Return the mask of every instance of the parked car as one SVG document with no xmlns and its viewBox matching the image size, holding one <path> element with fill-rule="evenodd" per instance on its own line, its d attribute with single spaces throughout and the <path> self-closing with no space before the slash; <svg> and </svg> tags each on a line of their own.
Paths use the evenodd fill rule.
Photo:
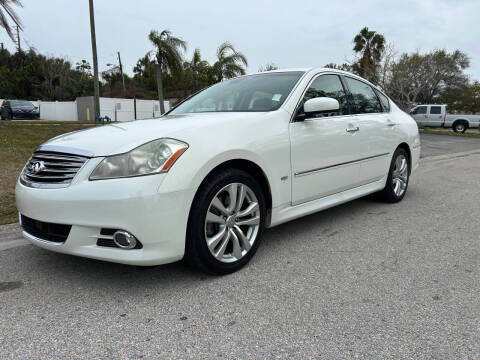
<svg viewBox="0 0 480 360">
<path fill-rule="evenodd" d="M 418 105 L 411 110 L 410 114 L 420 126 L 451 128 L 456 132 L 463 133 L 469 128 L 478 128 L 480 124 L 480 115 L 450 114 L 447 113 L 447 105 Z"/>
<path fill-rule="evenodd" d="M 199 269 L 219 274 L 230 273 L 244 266 L 256 252 L 265 229 L 376 192 L 388 202 L 398 202 L 405 196 L 411 172 L 418 166 L 420 151 L 418 127 L 413 119 L 401 110 L 379 89 L 358 76 L 332 69 L 298 69 L 253 74 L 218 83 L 185 100 L 159 119 L 142 120 L 93 128 L 56 137 L 37 148 L 23 170 L 16 185 L 16 199 L 24 236 L 38 246 L 58 252 L 133 265 L 159 265 L 184 258 Z"/>
<path fill-rule="evenodd" d="M 0 108 L 0 114 L 1 120 L 10 119 L 39 119 L 40 116 L 38 108 L 29 101 L 21 100 L 4 100 Z"/>
</svg>

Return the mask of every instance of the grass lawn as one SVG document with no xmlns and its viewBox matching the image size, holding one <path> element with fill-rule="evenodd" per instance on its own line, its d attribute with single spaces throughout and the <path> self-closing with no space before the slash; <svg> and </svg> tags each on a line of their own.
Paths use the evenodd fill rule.
<svg viewBox="0 0 480 360">
<path fill-rule="evenodd" d="M 427 128 L 429 127 L 424 128 L 420 127 L 419 129 L 420 133 L 435 134 L 451 136 L 469 137 L 476 138 L 480 138 L 480 132 L 476 129 L 467 130 L 465 133 L 456 133 L 452 130 L 450 129 L 434 128 Z"/>
<path fill-rule="evenodd" d="M 6 224 L 18 221 L 17 211 L 15 206 L 14 189 L 18 176 L 23 167 L 35 148 L 47 140 L 60 134 L 93 126 L 93 124 L 81 124 L 69 122 L 17 121 L 0 121 L 0 224 Z"/>
</svg>

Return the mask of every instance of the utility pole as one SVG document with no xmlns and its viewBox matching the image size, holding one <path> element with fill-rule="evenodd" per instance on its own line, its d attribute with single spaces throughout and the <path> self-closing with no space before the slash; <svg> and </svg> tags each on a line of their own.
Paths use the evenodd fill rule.
<svg viewBox="0 0 480 360">
<path fill-rule="evenodd" d="M 123 73 L 123 69 L 121 59 L 120 52 L 117 52 L 118 55 L 119 67 L 122 80 L 123 90 L 123 96 L 126 97 L 126 90 L 124 77 Z"/>
<path fill-rule="evenodd" d="M 17 38 L 17 51 L 19 52 L 21 51 L 20 34 L 19 25 L 16 26 Z"/>
<path fill-rule="evenodd" d="M 98 72 L 98 65 L 97 54 L 96 39 L 95 28 L 94 11 L 93 0 L 89 0 L 90 22 L 91 35 L 92 51 L 93 58 L 94 76 L 94 105 L 95 121 L 100 115 L 99 89 Z"/>
</svg>

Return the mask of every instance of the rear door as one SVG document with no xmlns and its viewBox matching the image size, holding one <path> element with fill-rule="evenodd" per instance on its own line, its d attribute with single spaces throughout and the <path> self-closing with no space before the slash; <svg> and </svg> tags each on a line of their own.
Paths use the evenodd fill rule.
<svg viewBox="0 0 480 360">
<path fill-rule="evenodd" d="M 439 105 L 429 105 L 428 107 L 428 111 L 425 123 L 423 124 L 426 126 L 438 127 L 442 126 L 443 122 L 444 116 L 442 109 L 443 107 Z"/>
</svg>

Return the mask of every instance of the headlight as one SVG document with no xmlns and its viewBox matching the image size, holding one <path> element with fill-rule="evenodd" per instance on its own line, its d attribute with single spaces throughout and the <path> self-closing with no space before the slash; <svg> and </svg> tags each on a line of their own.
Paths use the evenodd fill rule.
<svg viewBox="0 0 480 360">
<path fill-rule="evenodd" d="M 125 154 L 115 155 L 106 157 L 95 169 L 90 176 L 89 180 L 95 180 L 139 176 L 167 172 L 174 163 L 188 147 L 188 144 L 177 140 L 167 138 L 163 138 L 149 142 L 136 148 Z"/>
</svg>

